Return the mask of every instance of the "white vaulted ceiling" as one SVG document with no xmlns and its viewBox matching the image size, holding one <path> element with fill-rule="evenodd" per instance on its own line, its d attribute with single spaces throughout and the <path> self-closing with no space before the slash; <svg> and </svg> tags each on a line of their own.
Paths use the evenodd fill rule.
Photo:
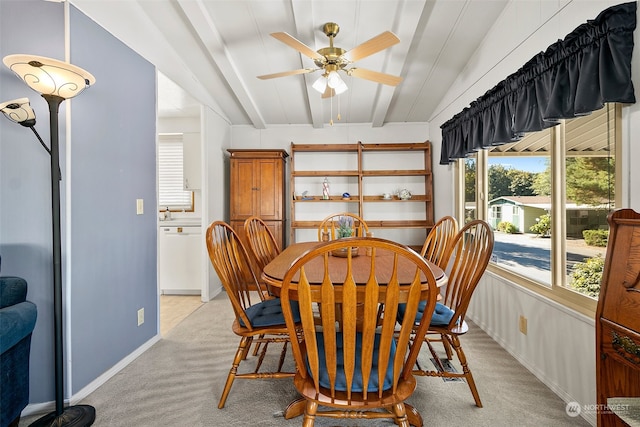
<svg viewBox="0 0 640 427">
<path fill-rule="evenodd" d="M 159 115 L 164 116 L 191 114 L 195 105 L 201 102 L 211 105 L 233 125 L 251 125 L 260 129 L 273 125 L 308 124 L 318 128 L 326 125 L 340 110 L 342 121 L 350 123 L 370 123 L 375 127 L 390 122 L 428 122 L 445 93 L 464 68 L 475 50 L 506 5 L 505 0 L 184 0 L 71 0 L 73 4 L 156 66 L 163 76 L 159 80 Z M 398 35 L 400 43 L 356 62 L 355 66 L 402 77 L 403 81 L 395 88 L 342 74 L 349 88 L 347 92 L 332 99 L 323 99 L 311 86 L 321 71 L 260 81 L 256 76 L 315 66 L 312 60 L 269 35 L 275 32 L 287 32 L 314 50 L 329 46 L 329 40 L 321 29 L 326 22 L 336 22 L 341 27 L 333 45 L 348 50 L 387 30 Z"/>
</svg>

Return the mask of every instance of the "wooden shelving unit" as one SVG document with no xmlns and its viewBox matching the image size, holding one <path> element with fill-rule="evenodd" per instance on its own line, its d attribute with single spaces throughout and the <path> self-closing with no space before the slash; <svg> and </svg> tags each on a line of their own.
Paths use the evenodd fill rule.
<svg viewBox="0 0 640 427">
<path fill-rule="evenodd" d="M 370 228 L 379 229 L 422 228 L 427 232 L 433 224 L 433 189 L 431 165 L 431 144 L 427 141 L 422 143 L 346 144 L 291 144 L 290 182 L 291 200 L 291 242 L 295 242 L 297 230 L 316 229 L 323 218 L 331 213 L 346 211 L 358 214 L 366 221 Z M 401 200 L 395 195 L 390 199 L 382 199 L 382 193 L 393 193 L 395 189 L 411 187 L 412 197 L 407 200 Z M 330 199 L 322 199 L 322 182 L 325 177 L 331 182 Z M 402 217 L 408 211 L 413 214 L 414 218 Z M 344 192 L 351 194 L 349 200 L 342 197 Z M 305 200 L 301 196 L 304 191 L 308 192 Z"/>
</svg>

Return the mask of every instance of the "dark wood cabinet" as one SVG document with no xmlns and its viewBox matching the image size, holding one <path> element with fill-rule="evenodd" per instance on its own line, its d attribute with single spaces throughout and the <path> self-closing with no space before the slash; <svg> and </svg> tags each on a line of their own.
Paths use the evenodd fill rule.
<svg viewBox="0 0 640 427">
<path fill-rule="evenodd" d="M 608 219 L 610 227 L 609 238 L 596 315 L 596 371 L 598 414 L 598 426 L 603 427 L 628 425 L 609 410 L 605 410 L 608 398 L 640 397 L 640 214 L 630 209 L 619 209 L 610 214 Z"/>
<path fill-rule="evenodd" d="M 285 164 L 288 153 L 284 150 L 243 150 L 229 149 L 230 157 L 230 224 L 242 237 L 244 233 L 244 221 L 251 216 L 257 216 L 267 223 L 281 248 L 284 248 L 286 228 L 285 207 Z"/>
</svg>

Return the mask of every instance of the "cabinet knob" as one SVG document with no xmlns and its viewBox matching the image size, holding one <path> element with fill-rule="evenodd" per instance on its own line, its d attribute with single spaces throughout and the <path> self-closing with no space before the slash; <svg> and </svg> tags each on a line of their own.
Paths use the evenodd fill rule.
<svg viewBox="0 0 640 427">
<path fill-rule="evenodd" d="M 252 191 L 253 190 L 257 191 L 261 189 L 258 187 L 252 187 Z"/>
</svg>

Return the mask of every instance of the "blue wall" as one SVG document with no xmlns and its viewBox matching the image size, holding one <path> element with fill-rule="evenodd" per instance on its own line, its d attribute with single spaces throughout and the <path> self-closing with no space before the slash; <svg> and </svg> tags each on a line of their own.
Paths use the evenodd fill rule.
<svg viewBox="0 0 640 427">
<path fill-rule="evenodd" d="M 155 71 L 153 66 L 70 5 L 71 62 L 91 72 L 96 78 L 96 84 L 76 98 L 61 104 L 60 126 L 63 212 L 63 281 L 66 287 L 65 300 L 71 301 L 65 308 L 69 321 L 65 338 L 71 349 L 64 357 L 73 363 L 64 367 L 73 380 L 65 389 L 67 397 L 77 392 L 157 334 L 156 219 L 155 110 L 156 106 Z M 49 157 L 29 130 L 0 117 L 0 252 L 2 256 L 2 274 L 23 276 L 29 283 L 28 299 L 37 304 L 39 315 L 32 342 L 30 402 L 35 403 L 53 401 L 51 238 Z M 36 0 L 2 1 L 0 5 L 0 56 L 16 53 L 27 53 L 64 59 L 64 4 Z M 47 103 L 2 65 L 0 72 L 0 102 L 28 96 L 37 116 L 36 128 L 47 143 L 49 139 Z M 137 309 L 145 307 L 145 324 L 137 326 Z M 144 199 L 145 215 L 136 215 L 137 198 Z M 65 128 L 66 108 L 70 104 L 70 129 Z M 66 133 L 70 134 L 70 145 L 66 146 Z"/>
</svg>

